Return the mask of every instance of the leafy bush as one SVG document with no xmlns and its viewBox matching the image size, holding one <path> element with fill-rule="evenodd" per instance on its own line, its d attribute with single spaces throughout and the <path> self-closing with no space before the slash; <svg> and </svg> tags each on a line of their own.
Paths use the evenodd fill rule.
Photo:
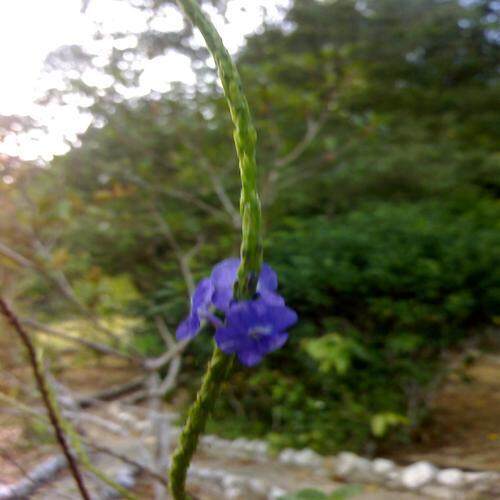
<svg viewBox="0 0 500 500">
<path fill-rule="evenodd" d="M 292 332 L 288 347 L 270 357 L 265 368 L 256 372 L 240 371 L 234 374 L 228 387 L 229 396 L 219 409 L 212 425 L 223 432 L 238 418 L 233 416 L 237 400 L 240 417 L 251 422 L 246 427 L 247 432 L 265 434 L 277 446 L 311 446 L 320 451 L 331 451 L 341 447 L 370 450 L 380 437 L 389 433 L 393 439 L 407 439 L 410 429 L 423 418 L 429 389 L 442 367 L 442 355 L 460 344 L 470 331 L 490 321 L 500 305 L 500 255 L 499 206 L 488 199 L 466 205 L 457 203 L 383 204 L 370 205 L 336 219 L 293 220 L 272 238 L 267 255 L 280 276 L 282 291 L 292 307 L 299 312 L 300 323 Z"/>
<path fill-rule="evenodd" d="M 295 493 L 287 494 L 279 498 L 279 500 L 342 500 L 359 495 L 362 491 L 362 487 L 355 484 L 339 487 L 330 494 L 326 494 L 318 490 L 312 489 L 304 489 Z"/>
</svg>

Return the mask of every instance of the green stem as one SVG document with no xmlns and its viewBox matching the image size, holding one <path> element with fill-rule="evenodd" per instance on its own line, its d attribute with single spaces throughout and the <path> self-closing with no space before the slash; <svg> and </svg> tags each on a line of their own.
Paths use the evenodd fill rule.
<svg viewBox="0 0 500 500">
<path fill-rule="evenodd" d="M 238 277 L 235 293 L 237 299 L 250 298 L 255 291 L 256 283 L 262 263 L 261 206 L 258 191 L 258 171 L 255 156 L 257 135 L 252 120 L 247 100 L 243 91 L 240 77 L 238 71 L 214 26 L 204 14 L 196 0 L 176 0 L 186 15 L 202 34 L 216 64 L 234 126 L 234 131 L 233 135 L 239 162 L 241 181 L 240 213 L 242 220 L 241 264 L 238 273 Z"/>
<path fill-rule="evenodd" d="M 236 300 L 243 300 L 251 298 L 255 292 L 262 262 L 261 207 L 258 191 L 258 171 L 255 157 L 256 135 L 247 100 L 243 92 L 239 74 L 215 27 L 203 13 L 196 0 L 176 0 L 190 20 L 201 32 L 216 64 L 234 126 L 233 136 L 239 163 L 241 182 L 240 212 L 242 221 L 241 262 L 238 270 L 234 293 Z M 189 464 L 196 449 L 199 438 L 205 427 L 208 417 L 214 406 L 222 385 L 232 365 L 233 356 L 227 356 L 216 347 L 206 372 L 196 399 L 189 411 L 185 426 L 180 436 L 178 446 L 173 455 L 169 476 L 169 486 L 174 500 L 186 500 L 185 483 Z"/>
<path fill-rule="evenodd" d="M 172 463 L 169 476 L 169 486 L 174 500 L 186 500 L 185 483 L 189 465 L 198 443 L 199 437 L 203 433 L 207 419 L 215 404 L 222 382 L 231 366 L 233 358 L 226 355 L 216 347 L 215 349 L 196 399 L 189 411 L 186 423 L 180 436 L 178 446 L 172 457 Z"/>
</svg>

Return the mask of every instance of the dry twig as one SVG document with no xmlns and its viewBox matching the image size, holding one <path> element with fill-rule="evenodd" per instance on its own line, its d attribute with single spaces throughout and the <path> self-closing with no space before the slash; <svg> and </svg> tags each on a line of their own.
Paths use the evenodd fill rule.
<svg viewBox="0 0 500 500">
<path fill-rule="evenodd" d="M 48 387 L 45 377 L 34 347 L 29 335 L 23 327 L 17 317 L 4 300 L 0 297 L 0 311 L 19 336 L 20 339 L 27 349 L 29 359 L 39 391 L 48 414 L 50 422 L 53 428 L 54 432 L 68 463 L 71 472 L 81 496 L 85 500 L 90 500 L 89 494 L 85 486 L 79 467 L 70 450 L 60 422 L 58 419 L 56 410 L 52 404 Z"/>
</svg>

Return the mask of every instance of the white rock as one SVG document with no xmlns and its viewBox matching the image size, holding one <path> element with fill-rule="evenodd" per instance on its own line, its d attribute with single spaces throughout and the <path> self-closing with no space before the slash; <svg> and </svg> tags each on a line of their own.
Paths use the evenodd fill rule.
<svg viewBox="0 0 500 500">
<path fill-rule="evenodd" d="M 395 470 L 396 466 L 394 462 L 388 459 L 378 458 L 372 461 L 372 470 L 377 474 L 384 476 Z"/>
<path fill-rule="evenodd" d="M 245 499 L 246 496 L 244 490 L 240 488 L 236 487 L 234 488 L 230 488 L 224 491 L 224 498 L 227 500 L 241 500 Z"/>
<path fill-rule="evenodd" d="M 467 484 L 482 483 L 488 483 L 496 477 L 495 473 L 484 471 L 482 472 L 466 472 L 464 475 L 464 479 Z"/>
<path fill-rule="evenodd" d="M 206 468 L 200 468 L 191 466 L 188 471 L 190 476 L 205 480 L 214 481 L 222 483 L 224 479 L 227 475 L 225 471 L 221 470 Z"/>
<path fill-rule="evenodd" d="M 211 470 L 207 468 L 195 468 L 197 469 L 193 470 L 193 475 L 202 479 L 210 479 L 214 476 L 213 475 Z"/>
<path fill-rule="evenodd" d="M 267 445 L 268 444 L 263 441 L 256 440 L 252 440 L 252 441 L 247 442 L 245 446 L 244 447 L 245 451 L 247 451 L 251 453 L 257 453 L 255 454 L 263 453 L 267 452 Z"/>
<path fill-rule="evenodd" d="M 407 467 L 402 470 L 401 477 L 402 484 L 406 487 L 412 489 L 417 489 L 432 481 L 436 475 L 437 469 L 431 463 L 427 462 L 421 461 Z"/>
<path fill-rule="evenodd" d="M 287 493 L 287 491 L 279 487 L 275 486 L 273 486 L 270 491 L 268 495 L 268 500 L 276 500 L 283 496 Z"/>
<path fill-rule="evenodd" d="M 463 472 L 456 468 L 447 468 L 449 469 L 444 469 L 438 472 L 436 479 L 437 479 L 437 482 L 448 487 L 459 488 L 463 485 L 465 481 L 465 477 Z"/>
<path fill-rule="evenodd" d="M 149 429 L 150 427 L 150 422 L 149 422 L 146 420 L 140 420 L 135 423 L 135 429 L 139 431 L 139 432 L 143 432 Z"/>
<path fill-rule="evenodd" d="M 231 447 L 232 441 L 231 440 L 227 440 L 220 438 L 216 438 L 215 442 L 214 440 L 214 445 L 218 447 L 223 449 L 227 449 Z"/>
<path fill-rule="evenodd" d="M 258 494 L 262 495 L 266 493 L 267 492 L 267 488 L 265 482 L 261 480 L 256 478 L 253 478 L 248 481 L 248 486 L 251 491 Z"/>
<path fill-rule="evenodd" d="M 388 484 L 391 487 L 400 487 L 401 485 L 401 475 L 397 468 L 393 470 L 388 472 L 386 476 L 388 481 L 387 485 Z"/>
<path fill-rule="evenodd" d="M 361 457 L 360 457 L 353 453 L 349 452 L 342 452 L 337 456 L 337 460 L 335 466 L 336 472 L 339 476 L 343 477 L 348 475 L 355 470 L 358 462 Z"/>
<path fill-rule="evenodd" d="M 264 456 L 267 455 L 268 451 L 268 445 L 266 442 L 262 441 L 254 441 L 253 446 L 253 450 L 256 454 L 260 456 Z"/>
<path fill-rule="evenodd" d="M 434 498 L 445 500 L 466 500 L 466 497 L 457 493 L 458 492 L 450 489 L 450 488 L 433 484 L 430 484 L 422 487 L 421 492 L 429 497 Z"/>
<path fill-rule="evenodd" d="M 294 464 L 300 466 L 312 467 L 316 467 L 321 466 L 323 461 L 321 456 L 312 450 L 310 449 L 304 449 L 300 451 L 296 451 L 292 456 L 291 459 Z"/>
<path fill-rule="evenodd" d="M 379 478 L 374 474 L 370 460 L 349 452 L 343 452 L 338 455 L 335 464 L 335 471 L 338 476 L 348 479 L 349 481 L 370 482 L 376 482 Z"/>
<path fill-rule="evenodd" d="M 120 472 L 115 478 L 116 482 L 126 488 L 132 488 L 134 485 L 136 481 L 135 480 L 135 475 L 133 470 L 129 469 L 130 470 L 125 470 Z"/>
<path fill-rule="evenodd" d="M 123 422 L 128 423 L 135 423 L 135 419 L 128 413 L 124 411 L 119 410 L 117 413 L 117 418 Z"/>
<path fill-rule="evenodd" d="M 207 436 L 202 436 L 201 441 L 203 446 L 212 446 L 216 443 L 217 439 L 215 436 L 211 435 L 205 435 Z"/>
<path fill-rule="evenodd" d="M 9 486 L 0 484 L 0 497 L 4 497 L 3 496 L 7 497 L 12 491 L 10 487 Z"/>
<path fill-rule="evenodd" d="M 238 438 L 232 442 L 232 446 L 235 448 L 241 449 L 245 449 L 247 446 L 249 442 L 247 439 L 243 438 Z"/>
<path fill-rule="evenodd" d="M 239 476 L 227 474 L 223 477 L 222 481 L 222 485 L 224 489 L 233 489 L 240 488 L 240 489 L 245 486 L 245 479 Z"/>
<path fill-rule="evenodd" d="M 288 464 L 289 463 L 293 463 L 294 458 L 295 454 L 295 450 L 294 450 L 290 448 L 285 448 L 285 449 L 281 451 L 278 457 L 278 460 L 282 463 Z"/>
</svg>

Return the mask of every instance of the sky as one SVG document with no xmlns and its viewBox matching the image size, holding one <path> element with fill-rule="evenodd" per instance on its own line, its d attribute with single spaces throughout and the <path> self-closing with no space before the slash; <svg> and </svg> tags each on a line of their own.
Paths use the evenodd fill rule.
<svg viewBox="0 0 500 500">
<path fill-rule="evenodd" d="M 133 47 L 135 40 L 134 34 L 147 30 L 147 17 L 133 7 L 131 0 L 90 0 L 85 14 L 81 12 L 82 0 L 0 0 L 0 17 L 2 24 L 0 31 L 0 114 L 7 115 L 14 114 L 29 115 L 48 127 L 49 134 L 45 135 L 38 132 L 21 138 L 7 137 L 0 143 L 0 153 L 14 156 L 18 155 L 27 160 L 42 158 L 49 161 L 54 154 L 64 154 L 69 148 L 62 138 L 76 141 L 76 134 L 83 132 L 91 122 L 91 117 L 77 112 L 76 103 L 67 102 L 64 106 L 40 106 L 35 103 L 36 99 L 43 94 L 44 89 L 55 83 L 56 75 L 47 75 L 43 73 L 44 61 L 50 52 L 64 45 L 76 44 L 93 50 L 93 36 L 98 26 L 104 33 L 129 32 L 131 36 L 119 42 Z M 290 0 L 230 0 L 225 21 L 214 8 L 207 11 L 220 33 L 228 49 L 234 54 L 244 42 L 245 36 L 257 30 L 263 24 L 265 7 L 268 21 L 280 21 Z M 189 59 L 185 56 L 171 51 L 164 55 L 143 63 L 139 94 L 147 94 L 150 90 L 167 91 L 171 81 L 179 80 L 189 84 L 195 82 Z M 153 29 L 163 31 L 177 31 L 183 27 L 181 12 L 173 6 L 168 6 L 152 23 Z M 88 71 L 83 77 L 85 83 L 106 86 L 107 82 L 100 78 L 97 68 L 100 57 L 105 57 L 105 53 L 97 53 L 95 70 Z M 198 34 L 196 43 L 204 43 Z M 105 51 L 102 42 L 97 50 Z"/>
</svg>

